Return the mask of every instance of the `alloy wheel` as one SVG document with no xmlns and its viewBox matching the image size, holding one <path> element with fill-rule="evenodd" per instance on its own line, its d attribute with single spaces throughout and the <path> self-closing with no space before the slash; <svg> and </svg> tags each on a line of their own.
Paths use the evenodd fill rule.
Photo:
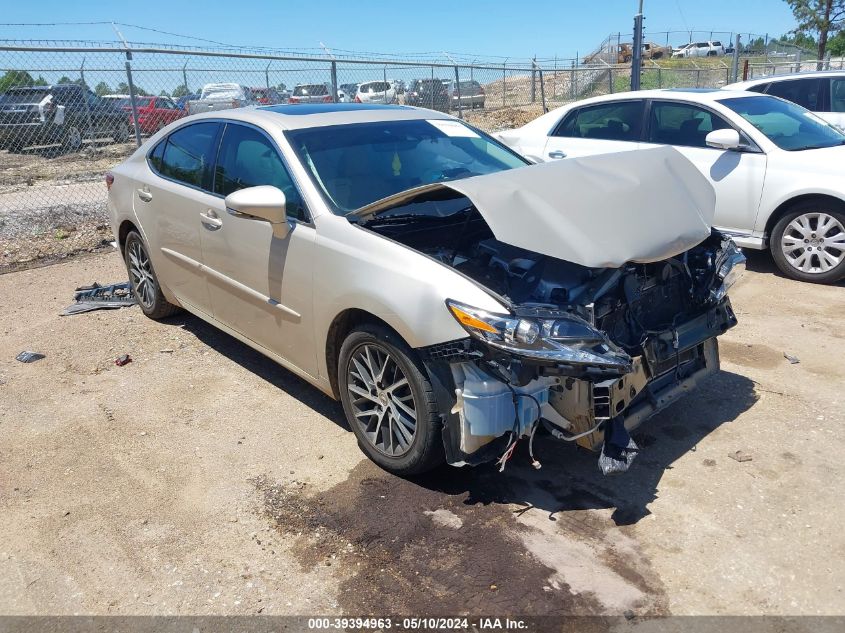
<svg viewBox="0 0 845 633">
<path fill-rule="evenodd" d="M 347 387 L 355 420 L 366 438 L 377 451 L 391 457 L 399 457 L 408 452 L 415 437 L 417 425 L 417 411 L 412 390 L 406 375 L 394 357 L 382 346 L 368 343 L 359 346 L 352 354 L 347 367 Z"/>
<path fill-rule="evenodd" d="M 781 250 L 787 262 L 798 271 L 809 274 L 819 274 L 828 272 L 840 264 L 845 256 L 845 227 L 835 216 L 822 212 L 808 212 L 796 217 L 786 226 L 781 239 Z"/>
<path fill-rule="evenodd" d="M 134 240 L 128 245 L 129 267 L 128 266 L 130 277 L 136 298 L 146 309 L 152 309 L 155 300 L 156 292 L 156 281 L 153 275 L 151 263 L 145 249 L 140 241 Z"/>
</svg>

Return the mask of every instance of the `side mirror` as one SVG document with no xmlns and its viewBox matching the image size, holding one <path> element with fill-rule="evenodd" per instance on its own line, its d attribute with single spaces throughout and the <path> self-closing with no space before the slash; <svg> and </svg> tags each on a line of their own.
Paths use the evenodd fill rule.
<svg viewBox="0 0 845 633">
<path fill-rule="evenodd" d="M 725 150 L 737 150 L 743 147 L 739 133 L 735 130 L 731 128 L 726 128 L 712 131 L 706 135 L 705 142 L 708 147 Z"/>
<path fill-rule="evenodd" d="M 273 225 L 287 224 L 285 194 L 277 187 L 265 185 L 241 189 L 230 194 L 225 199 L 225 204 L 228 212 L 232 215 L 249 219 L 266 221 Z"/>
</svg>

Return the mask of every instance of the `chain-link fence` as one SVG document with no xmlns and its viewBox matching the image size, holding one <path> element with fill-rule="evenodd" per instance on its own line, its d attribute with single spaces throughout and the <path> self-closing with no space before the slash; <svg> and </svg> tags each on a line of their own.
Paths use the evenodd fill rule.
<svg viewBox="0 0 845 633">
<path fill-rule="evenodd" d="M 480 64 L 444 53 L 445 59 L 394 59 L 376 55 L 284 54 L 252 50 L 190 50 L 149 45 L 54 43 L 0 45 L 0 272 L 51 261 L 77 252 L 99 248 L 112 239 L 107 219 L 104 173 L 131 153 L 142 140 L 176 119 L 214 107 L 333 101 L 406 104 L 449 112 L 482 129 L 492 131 L 523 125 L 551 108 L 583 98 L 628 90 L 631 82 L 631 63 L 608 62 L 602 55 L 610 39 L 584 60 L 497 60 Z M 722 58 L 686 61 L 646 59 L 641 80 L 642 88 L 681 87 L 716 87 L 730 82 L 731 70 Z"/>
</svg>

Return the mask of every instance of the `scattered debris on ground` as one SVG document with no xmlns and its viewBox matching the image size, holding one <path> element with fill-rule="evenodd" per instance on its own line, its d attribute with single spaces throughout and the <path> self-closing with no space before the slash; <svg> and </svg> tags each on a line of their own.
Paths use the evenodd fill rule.
<svg viewBox="0 0 845 633">
<path fill-rule="evenodd" d="M 796 364 L 800 363 L 800 359 L 796 356 L 790 355 L 785 352 L 784 351 L 783 355 L 785 359 L 787 359 L 790 364 Z"/>
<path fill-rule="evenodd" d="M 729 453 L 728 456 L 738 462 L 743 462 L 752 461 L 752 455 L 746 453 L 741 450 L 737 450 L 737 451 Z"/>
<path fill-rule="evenodd" d="M 16 356 L 16 360 L 17 360 L 23 363 L 30 363 L 35 362 L 42 359 L 46 357 L 45 355 L 37 352 L 29 351 L 22 351 Z"/>
<path fill-rule="evenodd" d="M 103 309 L 117 309 L 136 305 L 136 300 L 132 293 L 129 282 L 120 283 L 103 286 L 95 282 L 91 285 L 76 288 L 74 299 L 75 303 L 64 309 L 59 315 L 65 316 Z"/>
<path fill-rule="evenodd" d="M 133 361 L 128 354 L 124 354 L 119 357 L 114 361 L 115 365 L 119 366 L 123 366 Z"/>
</svg>

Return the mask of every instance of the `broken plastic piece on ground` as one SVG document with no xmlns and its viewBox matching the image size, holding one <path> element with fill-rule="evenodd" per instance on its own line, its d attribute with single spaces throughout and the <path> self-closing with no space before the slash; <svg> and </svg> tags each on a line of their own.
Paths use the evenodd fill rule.
<svg viewBox="0 0 845 633">
<path fill-rule="evenodd" d="M 639 449 L 627 430 L 621 417 L 616 417 L 608 422 L 605 432 L 605 440 L 598 461 L 599 468 L 604 475 L 614 473 L 627 472 Z"/>
<path fill-rule="evenodd" d="M 132 361 L 131 357 L 127 354 L 125 354 L 115 359 L 115 365 L 119 366 L 123 366 L 127 364 Z"/>
<path fill-rule="evenodd" d="M 785 359 L 787 359 L 790 364 L 796 364 L 800 363 L 800 359 L 798 357 L 790 355 L 785 352 L 784 351 L 783 355 Z"/>
<path fill-rule="evenodd" d="M 135 305 L 136 301 L 131 289 L 129 282 L 125 282 L 103 286 L 97 283 L 87 286 L 80 287 L 76 289 L 74 298 L 76 302 L 66 308 L 60 315 L 64 316 L 102 309 L 116 309 Z"/>
<path fill-rule="evenodd" d="M 42 359 L 46 357 L 45 355 L 37 352 L 29 351 L 22 351 L 16 356 L 16 360 L 25 363 L 31 363 Z"/>
<path fill-rule="evenodd" d="M 729 453 L 728 456 L 738 462 L 752 461 L 752 456 L 738 449 L 737 451 Z"/>
</svg>

